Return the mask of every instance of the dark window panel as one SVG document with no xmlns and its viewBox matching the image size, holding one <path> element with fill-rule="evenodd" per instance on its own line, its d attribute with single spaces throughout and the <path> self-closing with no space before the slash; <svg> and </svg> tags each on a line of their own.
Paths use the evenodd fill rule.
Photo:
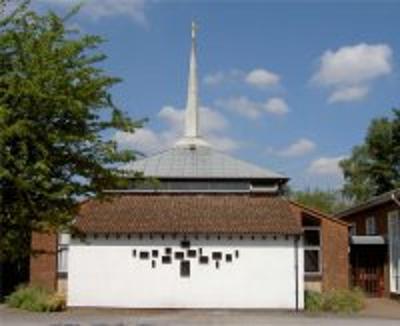
<svg viewBox="0 0 400 326">
<path fill-rule="evenodd" d="M 190 248 L 190 241 L 186 240 L 182 241 L 181 242 L 181 246 L 182 248 L 186 248 L 186 249 Z"/>
<path fill-rule="evenodd" d="M 152 268 L 155 268 L 156 266 L 156 261 L 154 260 L 152 260 Z"/>
<path fill-rule="evenodd" d="M 149 257 L 149 252 L 145 251 L 141 251 L 139 255 L 140 259 L 148 259 Z"/>
<path fill-rule="evenodd" d="M 136 249 L 133 249 L 132 252 L 132 256 L 135 257 L 136 257 L 137 252 Z"/>
<path fill-rule="evenodd" d="M 197 253 L 196 250 L 188 250 L 187 252 L 187 256 L 191 258 L 197 257 L 196 256 Z"/>
<path fill-rule="evenodd" d="M 308 229 L 304 230 L 304 246 L 319 246 L 320 244 L 320 231 L 318 230 L 306 230 Z"/>
<path fill-rule="evenodd" d="M 239 250 L 235 250 L 235 258 L 239 258 Z"/>
<path fill-rule="evenodd" d="M 171 256 L 162 256 L 162 263 L 165 264 L 171 264 Z"/>
<path fill-rule="evenodd" d="M 180 260 L 184 258 L 184 252 L 175 252 L 174 255 L 175 255 L 175 259 L 176 259 Z"/>
<path fill-rule="evenodd" d="M 230 254 L 226 254 L 225 259 L 226 257 L 226 262 L 232 262 L 232 255 Z"/>
<path fill-rule="evenodd" d="M 213 252 L 212 254 L 212 258 L 215 260 L 221 260 L 222 258 L 222 253 L 220 252 Z"/>
<path fill-rule="evenodd" d="M 316 273 L 320 272 L 320 255 L 319 250 L 304 250 L 304 269 L 306 273 Z"/>
<path fill-rule="evenodd" d="M 199 263 L 202 264 L 208 264 L 209 260 L 209 257 L 207 256 L 200 256 L 199 259 Z"/>
<path fill-rule="evenodd" d="M 319 226 L 320 224 L 320 223 L 319 219 L 305 215 L 303 215 L 302 224 L 304 226 Z"/>
<path fill-rule="evenodd" d="M 169 248 L 165 248 L 165 254 L 169 255 L 170 254 L 172 253 L 172 249 L 168 247 Z"/>
<path fill-rule="evenodd" d="M 152 250 L 152 256 L 153 258 L 157 258 L 158 256 L 158 250 Z"/>
<path fill-rule="evenodd" d="M 180 273 L 181 277 L 190 277 L 190 261 L 181 261 L 180 266 Z"/>
<path fill-rule="evenodd" d="M 216 261 L 215 264 L 216 268 L 219 269 L 220 265 L 219 261 Z"/>
</svg>

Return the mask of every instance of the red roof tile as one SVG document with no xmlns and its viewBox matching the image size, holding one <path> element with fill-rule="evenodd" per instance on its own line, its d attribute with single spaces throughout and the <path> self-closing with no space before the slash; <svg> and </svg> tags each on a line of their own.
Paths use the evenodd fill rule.
<svg viewBox="0 0 400 326">
<path fill-rule="evenodd" d="M 77 229 L 85 233 L 228 233 L 233 234 L 242 233 L 297 234 L 301 233 L 301 227 L 299 219 L 293 214 L 288 201 L 281 197 L 273 196 L 262 196 L 214 194 L 201 195 L 197 194 L 120 194 L 111 196 L 108 200 L 89 200 L 81 204 L 80 210 L 76 222 Z"/>
</svg>

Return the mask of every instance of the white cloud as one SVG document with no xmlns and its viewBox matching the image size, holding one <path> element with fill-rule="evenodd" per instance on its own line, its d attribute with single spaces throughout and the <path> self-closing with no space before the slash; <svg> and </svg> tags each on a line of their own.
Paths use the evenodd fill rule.
<svg viewBox="0 0 400 326">
<path fill-rule="evenodd" d="M 277 152 L 278 155 L 286 157 L 292 157 L 301 156 L 309 153 L 315 150 L 316 146 L 316 144 L 312 141 L 306 138 L 300 138 L 295 142 L 288 146 L 288 147 Z"/>
<path fill-rule="evenodd" d="M 164 130 L 157 132 L 148 128 L 143 128 L 139 129 L 134 133 L 116 132 L 114 138 L 122 148 L 133 148 L 148 154 L 160 151 L 173 146 L 179 138 L 183 136 L 184 122 L 184 110 L 169 106 L 164 106 L 159 112 L 157 116 L 165 126 Z M 238 142 L 223 134 L 229 126 L 228 122 L 221 113 L 207 107 L 200 107 L 200 131 L 206 140 L 218 149 L 224 151 L 233 151 L 241 146 Z"/>
<path fill-rule="evenodd" d="M 81 13 L 90 18 L 94 19 L 94 20 L 110 16 L 125 16 L 129 17 L 139 24 L 146 25 L 147 23 L 145 12 L 145 0 L 88 0 L 84 1 L 81 9 Z M 39 0 L 39 1 L 48 5 L 60 6 L 69 8 L 82 2 L 82 0 Z"/>
<path fill-rule="evenodd" d="M 392 50 L 388 45 L 384 44 L 369 45 L 369 44 L 362 43 L 354 46 L 345 46 L 340 48 L 335 52 L 329 50 L 322 54 L 320 68 L 313 78 L 317 82 L 326 85 L 341 85 L 345 84 L 350 85 L 362 83 L 390 73 L 392 70 L 391 62 L 392 56 Z"/>
<path fill-rule="evenodd" d="M 162 149 L 165 145 L 165 140 L 153 131 L 147 128 L 136 129 L 135 133 L 131 133 L 119 131 L 115 132 L 114 139 L 122 148 L 132 148 L 141 152 L 156 152 Z"/>
<path fill-rule="evenodd" d="M 239 81 L 243 78 L 244 73 L 238 70 L 234 69 L 233 69 L 226 72 L 219 71 L 219 72 L 208 74 L 204 77 L 203 81 L 206 85 L 210 85 L 210 86 Z"/>
<path fill-rule="evenodd" d="M 277 85 L 278 84 L 280 80 L 280 76 L 276 74 L 265 69 L 259 68 L 251 71 L 246 75 L 245 79 L 246 83 L 256 87 L 263 88 Z"/>
<path fill-rule="evenodd" d="M 340 47 L 337 51 L 328 50 L 321 56 L 319 67 L 317 71 L 312 78 L 312 81 L 317 84 L 329 87 L 334 90 L 328 100 L 330 103 L 355 101 L 365 98 L 369 90 L 369 84 L 377 78 L 390 74 L 392 71 L 392 50 L 388 44 L 371 44 L 361 43 L 356 45 Z"/>
<path fill-rule="evenodd" d="M 269 113 L 276 115 L 285 115 L 289 110 L 288 106 L 285 100 L 281 98 L 275 97 L 273 98 L 271 98 L 266 102 L 265 106 L 265 110 Z"/>
<path fill-rule="evenodd" d="M 236 69 L 232 69 L 225 72 L 220 71 L 213 73 L 208 74 L 204 77 L 203 81 L 206 85 L 213 86 L 230 83 L 237 83 L 241 82 L 259 88 L 266 88 L 278 85 L 280 80 L 280 76 L 272 72 L 262 68 L 257 68 L 247 72 Z"/>
<path fill-rule="evenodd" d="M 339 162 L 345 158 L 345 156 L 339 156 L 337 157 L 322 157 L 312 161 L 307 171 L 311 174 L 316 175 L 326 175 L 341 176 L 342 172 L 339 166 Z"/>
<path fill-rule="evenodd" d="M 329 96 L 328 101 L 329 103 L 342 102 L 348 102 L 360 100 L 364 99 L 367 95 L 370 89 L 366 86 L 352 86 L 350 87 L 340 88 L 336 90 Z"/>
<path fill-rule="evenodd" d="M 283 99 L 274 97 L 274 98 L 269 99 L 265 102 L 259 102 L 253 101 L 244 96 L 239 96 L 226 99 L 221 99 L 216 101 L 214 105 L 237 113 L 247 118 L 252 119 L 256 119 L 260 117 L 263 112 L 275 115 L 285 115 L 288 111 L 288 107 L 286 103 Z"/>
<path fill-rule="evenodd" d="M 261 114 L 262 110 L 262 104 L 250 100 L 244 96 L 234 97 L 227 99 L 223 99 L 217 100 L 215 104 L 220 107 L 226 109 L 233 111 L 247 118 L 254 119 L 258 118 Z"/>
</svg>

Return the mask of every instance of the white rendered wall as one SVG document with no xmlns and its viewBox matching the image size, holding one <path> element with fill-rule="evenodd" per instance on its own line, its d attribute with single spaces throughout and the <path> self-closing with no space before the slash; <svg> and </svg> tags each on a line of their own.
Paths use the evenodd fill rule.
<svg viewBox="0 0 400 326">
<path fill-rule="evenodd" d="M 211 252 L 216 251 L 224 253 L 223 259 L 218 269 L 211 257 L 207 265 L 198 264 L 198 255 L 194 258 L 188 258 L 191 262 L 191 276 L 183 279 L 180 275 L 180 261 L 173 258 L 171 264 L 162 264 L 160 255 L 156 260 L 155 268 L 151 267 L 152 256 L 147 260 L 139 259 L 139 251 L 156 249 L 163 254 L 166 247 L 171 247 L 173 251 L 187 251 L 179 246 L 182 239 L 167 237 L 163 240 L 159 237 L 151 239 L 147 237 L 140 240 L 136 238 L 124 239 L 87 238 L 87 244 L 72 239 L 69 256 L 68 295 L 68 306 L 116 307 L 127 308 L 273 308 L 292 309 L 296 307 L 295 255 L 294 238 L 278 237 L 275 241 L 271 236 L 263 240 L 260 235 L 253 240 L 248 236 L 241 240 L 236 236 L 232 239 L 224 238 L 218 239 L 214 236 L 207 240 L 203 235 L 196 240 L 188 238 L 191 243 L 191 249 L 203 248 L 203 255 L 211 256 Z M 299 308 L 303 309 L 303 278 L 303 248 L 299 241 L 298 258 L 298 296 Z M 229 263 L 225 261 L 225 253 L 233 254 L 233 261 Z M 137 249 L 137 258 L 132 257 L 132 249 Z M 234 250 L 239 250 L 239 257 L 235 259 Z"/>
</svg>

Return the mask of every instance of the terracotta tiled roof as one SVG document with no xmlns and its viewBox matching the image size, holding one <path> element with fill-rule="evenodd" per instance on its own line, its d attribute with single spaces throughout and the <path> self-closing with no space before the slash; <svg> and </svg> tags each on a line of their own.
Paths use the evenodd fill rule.
<svg viewBox="0 0 400 326">
<path fill-rule="evenodd" d="M 242 233 L 297 234 L 301 233 L 300 221 L 291 210 L 289 202 L 282 197 L 272 196 L 226 195 L 207 195 L 181 194 L 177 195 L 155 194 L 120 194 L 103 201 L 95 200 L 90 200 L 83 203 L 76 221 L 77 228 L 84 233 L 232 233 Z"/>
</svg>

